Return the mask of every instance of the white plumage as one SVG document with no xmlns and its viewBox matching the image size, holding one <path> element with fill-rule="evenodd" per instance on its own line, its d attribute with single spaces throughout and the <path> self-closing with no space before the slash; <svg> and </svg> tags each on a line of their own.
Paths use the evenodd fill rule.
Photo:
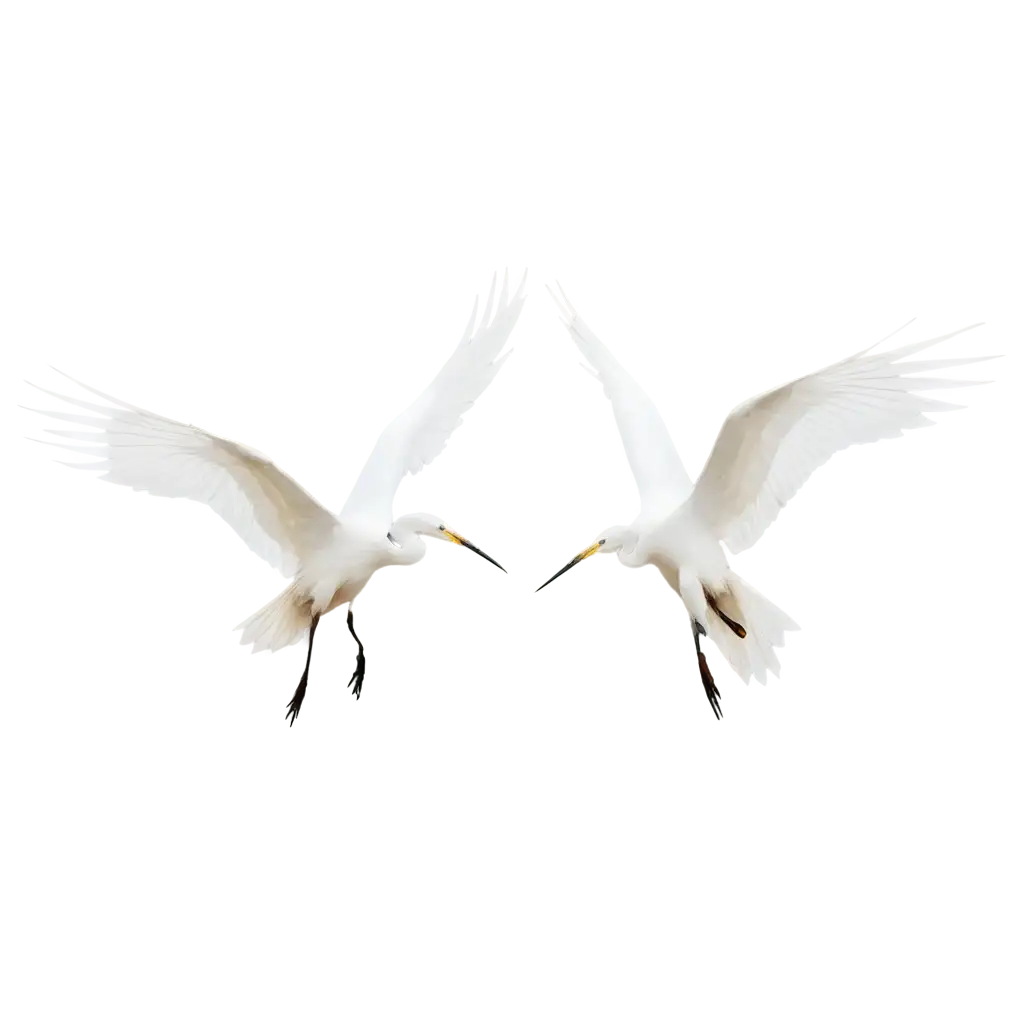
<svg viewBox="0 0 1024 1024">
<path fill-rule="evenodd" d="M 425 555 L 424 535 L 452 541 L 492 559 L 445 525 L 443 518 L 425 512 L 392 520 L 392 500 L 404 475 L 418 472 L 438 455 L 466 412 L 494 378 L 508 354 L 500 355 L 525 302 L 525 273 L 516 294 L 510 298 L 507 272 L 496 302 L 496 276 L 482 316 L 477 323 L 478 303 L 455 351 L 423 393 L 383 431 L 339 515 L 328 510 L 266 456 L 246 446 L 128 404 L 76 381 L 77 385 L 104 404 L 38 389 L 75 407 L 76 412 L 31 410 L 87 430 L 47 429 L 60 442 L 46 442 L 95 459 L 66 465 L 99 472 L 102 479 L 157 495 L 202 501 L 220 515 L 255 553 L 292 580 L 283 592 L 239 626 L 244 644 L 252 643 L 254 651 L 276 650 L 309 636 L 309 652 L 320 615 L 354 600 L 376 570 L 386 565 L 413 564 Z M 310 655 L 289 713 L 293 722 L 304 695 Z M 359 697 L 365 665 L 361 643 L 356 672 L 350 682 Z M 350 606 L 348 624 L 355 638 Z"/>
<path fill-rule="evenodd" d="M 903 431 L 931 424 L 928 414 L 960 407 L 919 394 L 923 391 L 969 386 L 979 382 L 920 376 L 927 372 L 982 362 L 985 357 L 905 361 L 910 357 L 972 327 L 880 353 L 875 346 L 740 404 L 726 417 L 705 467 L 694 484 L 690 481 L 660 415 L 650 399 L 579 316 L 565 296 L 552 294 L 567 329 L 605 388 L 640 495 L 641 512 L 630 526 L 611 527 L 551 579 L 593 554 L 615 552 L 627 567 L 655 564 L 682 599 L 690 617 L 705 691 L 717 717 L 721 717 L 718 692 L 700 649 L 700 635 L 709 635 L 744 681 L 780 671 L 775 649 L 784 645 L 784 633 L 798 628 L 794 622 L 730 569 L 722 545 L 737 553 L 753 545 L 815 470 L 841 449 L 900 435 Z"/>
</svg>

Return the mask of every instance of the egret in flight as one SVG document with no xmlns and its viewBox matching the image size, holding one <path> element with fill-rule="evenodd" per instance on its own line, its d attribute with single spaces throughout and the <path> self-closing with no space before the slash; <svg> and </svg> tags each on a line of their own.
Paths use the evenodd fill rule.
<svg viewBox="0 0 1024 1024">
<path fill-rule="evenodd" d="M 339 515 L 331 512 L 265 456 L 251 448 L 139 408 L 73 381 L 108 404 L 98 404 L 39 389 L 76 407 L 76 412 L 31 410 L 88 430 L 47 430 L 65 440 L 45 443 L 100 457 L 100 461 L 64 464 L 101 471 L 103 479 L 157 495 L 202 501 L 225 520 L 254 552 L 292 580 L 284 591 L 240 625 L 242 644 L 252 644 L 253 652 L 279 650 L 309 636 L 304 671 L 286 712 L 293 725 L 305 697 L 314 637 L 321 616 L 347 603 L 347 625 L 358 646 L 356 667 L 348 684 L 359 698 L 367 666 L 363 646 L 354 629 L 352 603 L 376 571 L 388 565 L 412 565 L 425 557 L 427 536 L 464 546 L 500 568 L 497 562 L 448 526 L 447 518 L 422 512 L 393 519 L 392 503 L 403 476 L 418 472 L 439 454 L 462 417 L 493 380 L 509 353 L 500 355 L 524 304 L 526 274 L 510 300 L 507 273 L 495 307 L 496 274 L 480 322 L 476 303 L 459 345 L 424 392 L 382 432 Z"/>
<path fill-rule="evenodd" d="M 978 325 L 889 351 L 875 352 L 876 346 L 740 404 L 725 419 L 709 458 L 695 484 L 690 481 L 663 421 L 649 397 L 580 318 L 559 286 L 560 297 L 551 292 L 566 328 L 605 388 L 640 496 L 641 511 L 631 525 L 609 527 L 538 590 L 595 553 L 614 554 L 629 568 L 654 564 L 682 600 L 689 616 L 703 688 L 717 718 L 722 718 L 720 695 L 700 646 L 701 636 L 711 637 L 736 673 L 747 683 L 752 676 L 765 684 L 768 672 L 779 675 L 779 661 L 774 649 L 784 645 L 784 632 L 799 629 L 790 618 L 730 569 L 722 544 L 735 554 L 753 546 L 811 474 L 835 453 L 850 446 L 900 436 L 904 430 L 932 424 L 925 414 L 959 408 L 916 392 L 966 386 L 982 382 L 916 376 L 920 373 L 980 362 L 982 358 L 902 360 Z"/>
</svg>

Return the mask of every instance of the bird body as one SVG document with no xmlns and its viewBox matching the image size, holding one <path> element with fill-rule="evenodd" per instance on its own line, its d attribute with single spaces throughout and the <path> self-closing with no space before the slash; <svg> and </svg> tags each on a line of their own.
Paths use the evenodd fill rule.
<svg viewBox="0 0 1024 1024">
<path fill-rule="evenodd" d="M 321 616 L 342 605 L 349 605 L 348 627 L 360 648 L 351 684 L 359 697 L 366 661 L 354 629 L 351 605 L 377 570 L 389 565 L 411 565 L 425 557 L 425 536 L 458 543 L 497 565 L 490 557 L 447 526 L 439 516 L 422 512 L 393 519 L 392 502 L 403 476 L 418 472 L 439 454 L 469 408 L 493 380 L 508 354 L 500 355 L 525 301 L 525 274 L 515 295 L 510 297 L 507 276 L 496 299 L 496 276 L 480 320 L 476 303 L 459 345 L 424 392 L 383 431 L 340 514 L 332 513 L 264 455 L 254 449 L 129 404 L 79 382 L 73 382 L 104 404 L 38 389 L 73 406 L 74 411 L 31 410 L 83 430 L 47 429 L 62 440 L 48 443 L 99 460 L 66 464 L 75 468 L 100 471 L 103 479 L 162 496 L 182 497 L 203 502 L 221 516 L 253 551 L 292 580 L 285 589 L 240 625 L 243 644 L 252 644 L 253 651 L 275 651 L 309 637 L 306 669 L 288 711 L 293 724 L 305 692 L 314 633 Z"/>
<path fill-rule="evenodd" d="M 785 645 L 784 632 L 798 630 L 797 624 L 731 569 L 723 546 L 700 516 L 697 506 L 688 498 L 674 513 L 660 519 L 641 516 L 628 527 L 612 527 L 600 533 L 600 553 L 616 553 L 621 564 L 629 568 L 656 567 L 674 593 L 681 599 L 696 630 L 714 641 L 737 674 L 747 683 L 752 677 L 766 683 L 768 671 L 778 674 L 781 667 L 774 649 Z M 717 609 L 744 628 L 743 642 L 710 607 L 709 598 Z"/>
<path fill-rule="evenodd" d="M 563 322 L 608 396 L 641 500 L 640 513 L 631 525 L 610 527 L 539 589 L 594 553 L 616 553 L 626 567 L 656 566 L 687 609 L 705 691 L 717 718 L 721 718 L 720 696 L 700 647 L 700 637 L 709 636 L 741 679 L 766 682 L 768 673 L 779 674 L 780 666 L 776 650 L 784 645 L 786 632 L 799 629 L 795 622 L 731 569 L 725 549 L 737 554 L 755 543 L 814 470 L 845 447 L 893 437 L 933 422 L 924 414 L 959 408 L 917 392 L 966 386 L 980 382 L 918 376 L 928 371 L 980 362 L 980 358 L 902 361 L 962 331 L 882 352 L 873 347 L 738 405 L 724 421 L 706 465 L 695 483 L 691 482 L 658 411 L 642 389 L 578 315 L 564 294 L 552 294 Z"/>
<path fill-rule="evenodd" d="M 727 559 L 721 544 L 704 522 L 688 498 L 676 512 L 646 527 L 640 549 L 664 573 L 666 567 L 676 569 L 677 573 L 685 571 L 696 578 L 713 591 L 725 585 L 730 572 Z M 697 618 L 706 626 L 701 613 Z"/>
</svg>

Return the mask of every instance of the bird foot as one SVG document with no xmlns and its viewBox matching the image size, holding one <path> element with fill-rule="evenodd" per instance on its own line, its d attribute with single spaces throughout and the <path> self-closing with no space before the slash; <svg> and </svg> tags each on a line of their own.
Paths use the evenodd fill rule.
<svg viewBox="0 0 1024 1024">
<path fill-rule="evenodd" d="M 723 713 L 722 696 L 722 688 L 716 683 L 706 656 L 702 654 L 697 654 L 697 670 L 706 700 L 710 705 L 715 718 L 721 718 Z"/>
<path fill-rule="evenodd" d="M 349 678 L 349 688 L 352 692 L 352 703 L 358 703 L 367 693 L 367 645 L 357 634 L 353 634 L 352 653 L 352 665 Z"/>
<path fill-rule="evenodd" d="M 722 718 L 724 711 L 722 697 L 722 688 L 715 680 L 715 676 L 708 661 L 708 656 L 705 644 L 708 639 L 708 631 L 698 623 L 694 622 L 694 631 L 696 635 L 697 669 L 697 678 L 701 686 L 715 718 Z"/>
<path fill-rule="evenodd" d="M 352 703 L 357 703 L 366 695 L 367 689 L 367 683 L 365 677 L 359 676 L 353 676 L 348 685 L 352 693 Z"/>
<path fill-rule="evenodd" d="M 289 718 L 289 728 L 293 725 L 299 713 L 305 695 L 308 679 L 308 673 L 304 673 L 294 694 L 287 706 L 286 718 Z"/>
<path fill-rule="evenodd" d="M 722 691 L 716 686 L 705 686 L 705 700 L 711 707 L 712 715 L 717 719 L 723 718 L 725 714 L 725 710 L 722 700 Z"/>
</svg>

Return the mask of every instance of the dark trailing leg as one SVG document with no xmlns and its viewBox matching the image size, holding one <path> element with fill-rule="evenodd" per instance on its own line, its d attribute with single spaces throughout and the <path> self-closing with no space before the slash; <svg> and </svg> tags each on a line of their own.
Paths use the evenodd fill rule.
<svg viewBox="0 0 1024 1024">
<path fill-rule="evenodd" d="M 705 588 L 704 593 L 707 603 L 712 610 L 727 626 L 736 636 L 742 639 L 746 638 L 746 631 L 744 627 L 731 618 L 720 609 L 713 595 Z"/>
<path fill-rule="evenodd" d="M 697 653 L 701 679 L 707 697 L 718 720 L 722 719 L 723 715 L 720 704 L 720 694 L 708 667 L 704 653 L 700 649 L 700 635 L 707 635 L 702 626 L 695 620 L 691 620 L 694 640 Z"/>
</svg>

